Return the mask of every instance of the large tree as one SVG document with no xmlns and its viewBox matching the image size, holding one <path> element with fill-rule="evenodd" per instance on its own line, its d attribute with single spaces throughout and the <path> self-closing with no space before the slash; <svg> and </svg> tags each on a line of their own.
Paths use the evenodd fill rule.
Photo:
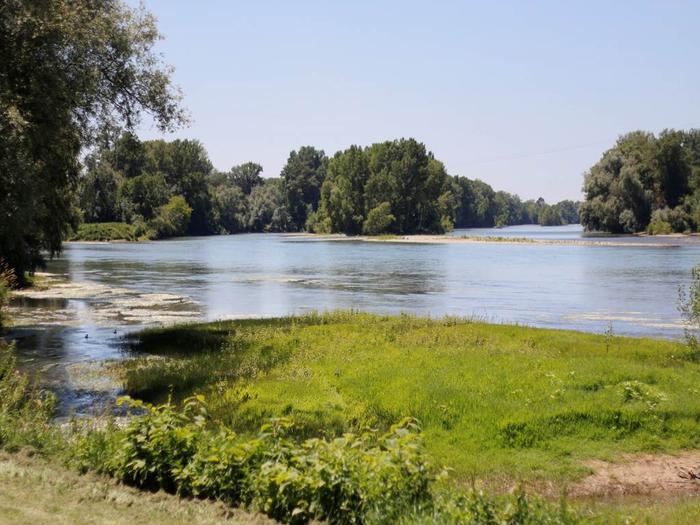
<svg viewBox="0 0 700 525">
<path fill-rule="evenodd" d="M 304 229 L 309 214 L 317 210 L 320 198 L 321 188 L 325 178 L 327 165 L 327 157 L 323 151 L 310 146 L 305 146 L 296 151 L 291 152 L 281 174 L 284 185 L 285 201 L 295 229 L 300 230 Z"/>
<path fill-rule="evenodd" d="M 171 84 L 170 69 L 163 65 L 152 49 L 159 36 L 153 16 L 141 9 L 133 9 L 118 0 L 4 0 L 0 5 L 0 254 L 21 278 L 42 262 L 42 252 L 57 253 L 75 215 L 72 195 L 80 172 L 80 152 L 90 146 L 101 130 L 121 125 L 133 129 L 143 112 L 151 113 L 160 129 L 171 129 L 184 121 L 177 92 Z"/>
</svg>

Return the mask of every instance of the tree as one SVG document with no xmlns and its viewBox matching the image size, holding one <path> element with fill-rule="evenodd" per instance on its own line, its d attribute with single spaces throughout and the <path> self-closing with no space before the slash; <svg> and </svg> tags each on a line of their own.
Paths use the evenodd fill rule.
<svg viewBox="0 0 700 525">
<path fill-rule="evenodd" d="M 0 253 L 22 281 L 26 271 L 33 271 L 42 261 L 42 249 L 53 255 L 60 251 L 62 242 L 75 218 L 72 199 L 80 168 L 79 156 L 82 149 L 91 144 L 102 129 L 119 124 L 132 128 L 143 111 L 150 113 L 162 129 L 171 129 L 185 120 L 170 80 L 170 73 L 153 51 L 153 45 L 159 37 L 153 17 L 145 11 L 132 9 L 117 0 L 58 0 L 47 2 L 24 0 L 5 0 L 0 7 Z"/>
<path fill-rule="evenodd" d="M 285 205 L 285 197 L 283 187 L 284 182 L 280 179 L 267 179 L 263 185 L 255 186 L 252 190 L 248 202 L 248 214 L 246 222 L 247 227 L 250 231 L 261 232 L 265 231 L 276 232 L 290 231 L 296 227 L 289 214 Z"/>
<path fill-rule="evenodd" d="M 391 211 L 391 205 L 387 202 L 383 202 L 378 205 L 369 211 L 363 225 L 363 233 L 367 235 L 377 235 L 391 231 L 392 226 L 395 222 L 395 218 Z"/>
<path fill-rule="evenodd" d="M 558 226 L 563 224 L 563 220 L 561 215 L 560 210 L 558 205 L 545 205 L 541 210 L 538 217 L 538 223 L 543 226 Z"/>
<path fill-rule="evenodd" d="M 249 162 L 233 167 L 230 172 L 230 179 L 231 183 L 239 188 L 245 195 L 249 195 L 254 187 L 263 184 L 264 180 L 260 175 L 263 170 L 262 166 L 256 163 L 250 162 Z"/>
<path fill-rule="evenodd" d="M 114 170 L 122 174 L 122 176 L 128 179 L 141 175 L 147 168 L 146 164 L 147 160 L 145 145 L 132 132 L 128 131 L 124 133 L 110 146 L 102 148 L 103 161 L 109 163 Z"/>
<path fill-rule="evenodd" d="M 369 175 L 365 188 L 365 207 L 368 211 L 387 201 L 390 205 L 396 231 L 404 234 L 442 231 L 443 218 L 440 214 L 439 198 L 445 191 L 449 191 L 449 180 L 443 164 L 435 159 L 432 153 L 428 152 L 423 144 L 413 139 L 402 139 L 375 144 L 369 147 L 367 153 L 368 157 Z"/>
<path fill-rule="evenodd" d="M 321 189 L 320 221 L 327 216 L 330 232 L 341 232 L 352 235 L 361 233 L 365 215 L 365 201 L 364 188 L 369 175 L 367 152 L 360 147 L 354 145 L 349 148 L 336 154 L 328 163 L 326 178 Z"/>
<path fill-rule="evenodd" d="M 121 175 L 113 169 L 109 163 L 99 163 L 87 172 L 86 176 L 80 179 L 78 194 L 80 208 L 83 212 L 83 219 L 87 222 L 112 222 L 120 220 L 120 211 L 118 201 L 118 194 L 122 179 Z"/>
<path fill-rule="evenodd" d="M 163 163 L 159 166 L 161 172 L 165 174 L 166 181 L 171 185 L 174 194 L 182 195 L 192 210 L 192 215 L 188 228 L 188 233 L 192 235 L 201 235 L 213 233 L 215 228 L 212 219 L 212 199 L 209 191 L 208 178 L 214 169 L 202 144 L 196 140 L 175 140 L 167 144 L 167 153 L 164 157 L 168 164 Z"/>
<path fill-rule="evenodd" d="M 217 224 L 224 233 L 237 233 L 245 230 L 248 211 L 248 204 L 246 196 L 238 186 L 230 186 L 222 185 L 213 190 L 214 223 Z"/>
<path fill-rule="evenodd" d="M 305 146 L 296 151 L 292 151 L 289 156 L 286 165 L 282 168 L 281 177 L 284 183 L 285 202 L 295 230 L 303 230 L 309 214 L 317 210 L 320 198 L 321 188 L 326 175 L 327 159 L 325 153 L 310 146 Z"/>
<path fill-rule="evenodd" d="M 189 222 L 192 214 L 192 209 L 182 196 L 177 195 L 170 198 L 169 202 L 159 208 L 156 216 L 150 223 L 151 227 L 154 231 L 157 238 L 164 238 L 184 235 L 187 231 Z"/>
<path fill-rule="evenodd" d="M 582 224 L 589 230 L 607 231 L 615 233 L 632 233 L 644 229 L 649 222 L 653 200 L 663 202 L 659 192 L 654 192 L 653 188 L 658 182 L 658 177 L 653 168 L 653 157 L 655 147 L 653 135 L 636 132 L 621 137 L 615 147 L 607 151 L 598 163 L 589 170 L 584 179 L 584 190 L 586 198 L 579 211 Z"/>
<path fill-rule="evenodd" d="M 166 203 L 170 197 L 170 192 L 165 177 L 161 174 L 142 174 L 126 180 L 120 187 L 118 192 L 119 200 L 119 204 L 122 211 L 122 220 L 132 222 L 138 215 L 147 221 L 154 217 L 160 207 Z"/>
</svg>

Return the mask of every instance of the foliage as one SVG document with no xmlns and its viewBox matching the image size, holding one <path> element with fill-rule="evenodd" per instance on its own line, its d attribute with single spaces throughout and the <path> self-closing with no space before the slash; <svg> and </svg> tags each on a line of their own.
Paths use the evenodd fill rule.
<svg viewBox="0 0 700 525">
<path fill-rule="evenodd" d="M 292 151 L 281 173 L 285 197 L 285 203 L 293 229 L 299 231 L 304 229 L 309 214 L 318 209 L 322 184 L 325 178 L 328 159 L 322 150 L 318 150 L 311 146 L 305 146 L 296 151 Z"/>
<path fill-rule="evenodd" d="M 375 234 L 394 233 L 441 233 L 457 227 L 494 226 L 529 223 L 552 225 L 578 222 L 578 204 L 567 200 L 550 206 L 542 200 L 522 202 L 516 195 L 494 190 L 484 182 L 448 176 L 443 165 L 415 139 L 388 141 L 367 147 L 353 146 L 337 153 L 328 161 L 322 151 L 307 146 L 291 153 L 280 178 L 261 178 L 262 166 L 251 161 L 234 167 L 227 173 L 213 170 L 204 147 L 197 141 L 142 141 L 128 132 L 116 138 L 105 137 L 101 148 L 87 159 L 88 169 L 79 186 L 79 199 L 86 222 L 115 217 L 128 223 L 151 220 L 160 206 L 173 196 L 182 195 L 193 211 L 186 231 L 192 235 L 215 233 L 310 231 L 320 233 L 361 234 L 366 223 Z"/>
<path fill-rule="evenodd" d="M 292 231 L 295 227 L 286 206 L 282 179 L 267 179 L 263 185 L 255 186 L 251 191 L 248 202 L 248 212 L 246 222 L 248 231 L 261 232 L 279 232 Z"/>
<path fill-rule="evenodd" d="M 693 267 L 691 275 L 691 280 L 687 288 L 681 285 L 679 288 L 678 305 L 678 309 L 685 323 L 684 333 L 690 356 L 693 361 L 700 361 L 700 342 L 698 339 L 700 332 L 700 265 Z"/>
<path fill-rule="evenodd" d="M 396 219 L 391 212 L 391 205 L 387 202 L 383 202 L 378 205 L 369 211 L 366 219 L 363 224 L 363 233 L 367 235 L 379 235 L 390 230 Z"/>
<path fill-rule="evenodd" d="M 79 226 L 77 232 L 69 239 L 73 241 L 114 241 L 118 240 L 135 241 L 140 238 L 136 233 L 135 229 L 132 225 L 121 223 L 84 223 Z"/>
<path fill-rule="evenodd" d="M 14 270 L 1 259 L 0 260 L 0 331 L 8 322 L 8 318 L 4 310 L 8 303 L 11 289 L 15 287 L 17 283 Z M 2 345 L 2 341 L 0 338 L 0 346 Z"/>
<path fill-rule="evenodd" d="M 426 449 L 438 462 L 453 467 L 457 479 L 467 480 L 471 477 L 529 479 L 545 477 L 570 480 L 580 474 L 581 460 L 632 451 L 665 450 L 699 446 L 700 438 L 694 419 L 700 403 L 692 394 L 700 380 L 700 367 L 686 358 L 687 350 L 681 343 L 616 336 L 611 344 L 608 336 L 480 323 L 451 318 L 433 320 L 406 316 L 379 316 L 342 312 L 277 319 L 221 322 L 153 330 L 142 334 L 136 350 L 167 357 L 161 360 L 137 360 L 124 366 L 125 390 L 147 400 L 163 400 L 171 391 L 177 400 L 202 391 L 210 400 L 210 417 L 251 433 L 268 417 L 289 417 L 295 424 L 293 431 L 298 437 L 335 436 L 369 427 L 385 430 L 406 415 L 422 421 Z M 626 399 L 623 391 L 630 383 L 664 396 L 653 408 L 646 400 Z"/>
<path fill-rule="evenodd" d="M 580 209 L 582 223 L 589 230 L 609 231 L 615 233 L 634 233 L 646 230 L 650 233 L 682 232 L 697 229 L 700 222 L 698 193 L 700 186 L 700 130 L 681 131 L 665 130 L 657 136 L 650 133 L 636 131 L 620 137 L 614 147 L 606 152 L 598 163 L 586 173 L 584 183 L 585 200 Z"/>
<path fill-rule="evenodd" d="M 247 162 L 233 167 L 230 172 L 230 180 L 232 184 L 236 186 L 246 195 L 250 195 L 253 188 L 264 183 L 264 181 L 260 174 L 263 170 L 262 166 L 253 162 Z"/>
<path fill-rule="evenodd" d="M 27 376 L 18 372 L 12 346 L 0 339 L 0 448 L 14 450 L 24 447 L 31 447 L 38 450 L 57 448 L 59 439 L 56 432 L 51 428 L 51 418 L 55 404 L 55 399 L 52 395 L 39 391 L 31 385 Z"/>
<path fill-rule="evenodd" d="M 169 130 L 184 120 L 178 105 L 178 96 L 171 85 L 169 68 L 163 66 L 152 48 L 159 37 L 153 17 L 143 10 L 130 8 L 118 0 L 33 2 L 26 0 L 6 0 L 0 8 L 0 254 L 21 278 L 42 263 L 44 251 L 51 255 L 60 251 L 62 241 L 77 218 L 74 208 L 73 195 L 80 167 L 79 156 L 82 149 L 90 145 L 101 130 L 123 122 L 128 129 L 138 123 L 140 111 L 150 113 L 161 128 Z"/>
<path fill-rule="evenodd" d="M 170 198 L 168 202 L 159 208 L 156 217 L 150 222 L 150 226 L 154 232 L 156 238 L 164 238 L 185 235 L 193 211 L 182 196 L 177 195 Z"/>
<path fill-rule="evenodd" d="M 437 473 L 425 457 L 420 429 L 415 421 L 407 418 L 381 434 L 370 429 L 358 434 L 348 433 L 332 439 L 312 438 L 301 441 L 293 439 L 291 422 L 285 418 L 273 419 L 262 425 L 254 437 L 242 437 L 227 427 L 210 420 L 203 396 L 196 396 L 185 400 L 181 409 L 171 403 L 155 406 L 128 399 L 121 400 L 140 411 L 123 431 L 112 427 L 80 434 L 76 442 L 73 463 L 82 469 L 110 474 L 127 483 L 149 489 L 162 489 L 182 495 L 216 499 L 232 506 L 242 505 L 261 512 L 284 523 L 300 524 L 315 520 L 336 524 L 403 522 L 480 523 L 486 515 L 512 523 L 580 523 L 578 515 L 563 508 L 557 511 L 538 500 L 532 500 L 519 491 L 509 504 L 503 505 L 481 493 L 474 492 L 464 496 L 437 492 L 435 486 Z"/>
</svg>

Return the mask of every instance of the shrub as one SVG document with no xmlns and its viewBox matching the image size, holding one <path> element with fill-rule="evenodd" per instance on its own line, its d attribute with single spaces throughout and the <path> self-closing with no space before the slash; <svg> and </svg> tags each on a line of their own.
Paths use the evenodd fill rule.
<svg viewBox="0 0 700 525">
<path fill-rule="evenodd" d="M 185 235 L 192 213 L 192 209 L 181 195 L 172 196 L 169 201 L 158 209 L 157 216 L 151 221 L 150 226 L 154 231 L 157 238 L 164 238 Z"/>
<path fill-rule="evenodd" d="M 4 326 L 2 325 L 7 324 L 8 319 L 4 309 L 9 301 L 10 290 L 16 285 L 16 280 L 14 272 L 5 262 L 0 259 L 0 330 Z"/>
<path fill-rule="evenodd" d="M 685 340 L 689 350 L 689 356 L 692 361 L 700 361 L 700 344 L 698 335 L 700 331 L 700 265 L 693 267 L 691 274 L 691 281 L 687 288 L 683 285 L 679 286 L 678 295 L 678 304 L 677 306 L 685 324 L 684 331 Z"/>
<path fill-rule="evenodd" d="M 395 217 L 391 212 L 391 205 L 387 202 L 383 202 L 371 210 L 369 212 L 366 219 L 363 224 L 363 233 L 367 235 L 377 235 L 388 232 L 395 221 Z"/>
<path fill-rule="evenodd" d="M 84 223 L 79 226 L 77 232 L 69 239 L 73 241 L 112 241 L 121 240 L 132 241 L 137 240 L 138 236 L 135 233 L 133 226 L 125 223 L 111 222 L 113 223 Z"/>
<path fill-rule="evenodd" d="M 647 228 L 647 232 L 651 234 L 669 234 L 675 232 L 684 232 L 690 230 L 690 216 L 679 206 L 672 209 L 668 207 L 656 210 L 652 213 L 651 220 Z"/>
<path fill-rule="evenodd" d="M 142 415 L 135 416 L 125 430 L 90 431 L 77 441 L 74 463 L 84 470 L 105 472 L 135 486 L 221 500 L 231 505 L 246 505 L 287 523 L 306 523 L 312 519 L 326 520 L 332 523 L 365 523 L 371 515 L 394 519 L 431 499 L 431 485 L 435 476 L 423 453 L 419 428 L 413 420 L 404 420 L 382 436 L 370 431 L 360 435 L 348 434 L 332 440 L 309 439 L 299 443 L 290 438 L 291 423 L 284 419 L 275 419 L 262 426 L 256 439 L 240 439 L 230 428 L 208 424 L 207 408 L 201 395 L 186 400 L 181 410 L 169 402 L 158 406 L 127 400 L 131 407 L 145 411 Z M 110 433 L 120 436 L 111 440 Z"/>
<path fill-rule="evenodd" d="M 48 449 L 60 442 L 55 429 L 51 424 L 51 418 L 55 405 L 55 398 L 34 388 L 25 374 L 18 372 L 12 346 L 0 339 L 0 447 L 12 450 L 28 446 L 38 450 Z"/>
</svg>

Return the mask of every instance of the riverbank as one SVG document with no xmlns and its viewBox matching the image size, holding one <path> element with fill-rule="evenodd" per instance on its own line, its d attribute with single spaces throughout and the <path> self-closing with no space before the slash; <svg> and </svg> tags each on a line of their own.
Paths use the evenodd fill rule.
<svg viewBox="0 0 700 525">
<path fill-rule="evenodd" d="M 544 239 L 524 237 L 490 236 L 459 236 L 418 234 L 414 235 L 348 236 L 341 234 L 287 234 L 293 238 L 312 241 L 347 242 L 395 243 L 400 244 L 441 244 L 448 245 L 471 244 L 489 244 L 510 245 L 602 247 L 653 248 L 677 248 L 691 242 L 700 244 L 700 237 L 695 235 L 681 236 L 676 235 L 662 236 L 630 236 L 624 240 L 566 239 Z"/>
<path fill-rule="evenodd" d="M 0 525 L 48 525 L 82 523 L 120 525 L 147 524 L 159 525 L 220 524 L 243 525 L 270 525 L 277 523 L 262 515 L 250 513 L 205 500 L 189 500 L 162 492 L 150 493 L 125 486 L 105 477 L 96 475 L 81 475 L 54 462 L 24 454 L 0 453 Z"/>
<path fill-rule="evenodd" d="M 406 415 L 416 417 L 422 424 L 428 451 L 438 462 L 453 469 L 455 480 L 463 484 L 476 477 L 488 486 L 506 488 L 521 480 L 539 487 L 560 487 L 577 483 L 592 471 L 587 462 L 593 459 L 610 460 L 623 453 L 673 452 L 700 447 L 700 435 L 694 422 L 700 410 L 700 401 L 689 395 L 700 381 L 700 366 L 687 358 L 685 346 L 677 342 L 491 324 L 451 318 L 433 320 L 408 316 L 378 316 L 344 312 L 273 320 L 230 321 L 151 330 L 141 334 L 135 350 L 160 357 L 125 362 L 122 369 L 126 391 L 149 401 L 163 400 L 171 391 L 178 399 L 199 391 L 211 399 L 211 415 L 244 429 L 254 429 L 265 417 L 290 417 L 298 433 L 304 436 L 336 434 L 363 427 L 386 428 Z"/>
<path fill-rule="evenodd" d="M 420 426 L 421 455 L 416 467 L 429 460 L 428 472 L 448 466 L 447 476 L 436 483 L 432 498 L 446 489 L 451 495 L 440 512 L 458 512 L 452 501 L 475 484 L 497 499 L 475 502 L 504 508 L 498 499 L 518 485 L 551 501 L 567 493 L 569 506 L 580 516 L 565 523 L 695 523 L 700 514 L 700 482 L 694 477 L 700 458 L 700 436 L 695 423 L 700 407 L 693 394 L 700 379 L 700 365 L 691 360 L 681 343 L 482 323 L 458 318 L 431 319 L 408 316 L 377 316 L 347 311 L 287 318 L 226 321 L 147 330 L 136 338 L 134 350 L 144 356 L 111 365 L 129 393 L 141 399 L 158 402 L 172 395 L 177 403 L 196 393 L 206 398 L 206 419 L 213 428 L 212 440 L 219 424 L 236 431 L 225 442 L 243 448 L 221 449 L 218 441 L 201 443 L 209 461 L 224 461 L 218 454 L 241 454 L 260 439 L 269 440 L 269 430 L 261 430 L 271 418 L 283 426 L 286 446 L 301 446 L 290 454 L 314 470 L 320 451 L 328 449 L 332 458 L 351 450 L 374 457 L 373 438 L 353 445 L 332 438 L 348 431 L 360 434 L 371 428 L 380 435 L 407 416 L 415 417 Z M 174 435 L 195 436 L 204 428 L 192 408 L 178 416 L 165 406 L 130 431 L 104 429 L 107 434 L 70 440 L 70 448 L 50 440 L 40 449 L 51 458 L 53 446 L 72 464 L 100 471 L 124 459 L 121 447 L 141 435 L 160 435 L 159 425 L 186 425 Z M 305 483 L 316 483 L 303 470 L 294 497 L 304 498 Z M 554 519 L 553 506 L 541 511 L 527 503 L 527 510 Z M 159 454 L 142 456 L 168 458 L 177 451 L 169 446 Z M 27 489 L 10 484 L 10 499 L 20 501 L 15 492 Z M 224 472 L 214 477 L 224 484 L 230 481 Z M 56 476 L 63 480 L 64 469 L 52 466 Z M 423 514 L 405 521 L 426 523 Z M 209 475 L 193 466 L 192 475 Z M 160 446 L 147 437 L 148 447 Z"/>
</svg>

